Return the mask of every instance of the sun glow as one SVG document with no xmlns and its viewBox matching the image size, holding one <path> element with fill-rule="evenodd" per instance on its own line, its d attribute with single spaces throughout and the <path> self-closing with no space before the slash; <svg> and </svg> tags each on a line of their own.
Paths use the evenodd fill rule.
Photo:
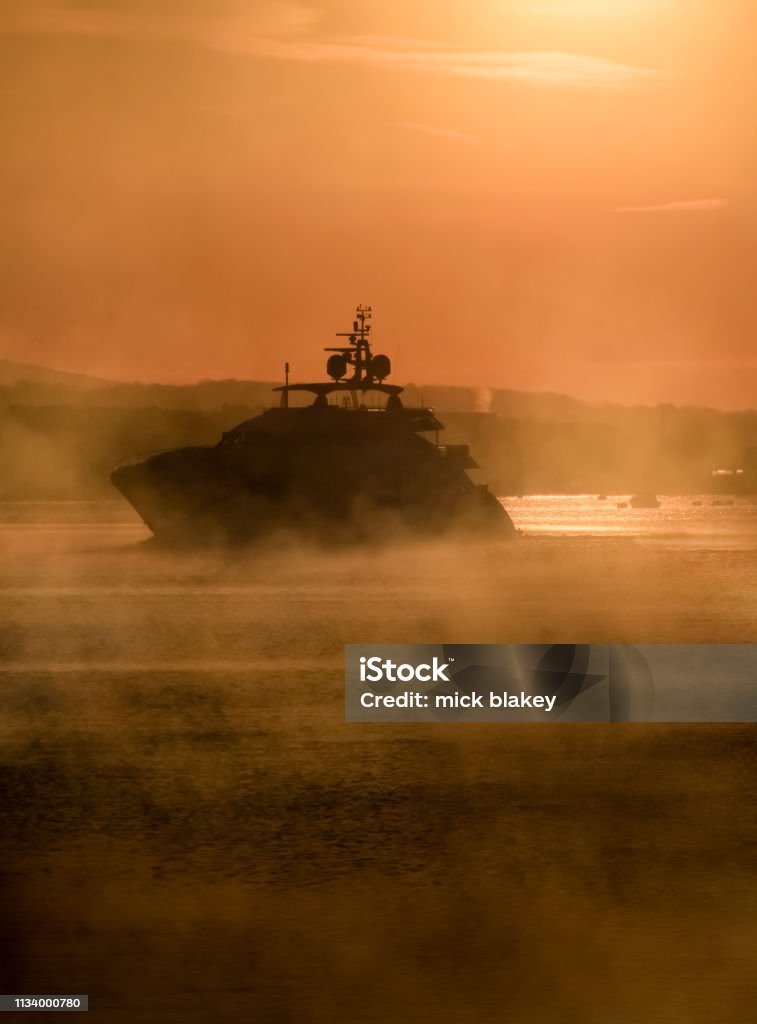
<svg viewBox="0 0 757 1024">
<path fill-rule="evenodd" d="M 754 403 L 757 381 L 752 353 L 756 314 L 749 290 L 750 242 L 746 226 L 754 216 L 753 145 L 755 5 L 739 0 L 408 0 L 400 4 L 347 4 L 342 0 L 278 0 L 137 4 L 27 0 L 0 13 L 0 49 L 10 86 L 0 90 L 0 119 L 10 140 L 0 170 L 8 252 L 30 255 L 6 261 L 0 356 L 105 376 L 184 380 L 215 374 L 277 378 L 282 345 L 295 365 L 307 364 L 313 332 L 331 331 L 333 311 L 365 295 L 380 309 L 381 329 L 403 346 L 402 374 L 425 381 L 431 364 L 437 381 L 570 393 L 603 400 Z M 434 295 L 430 310 L 417 297 Z"/>
</svg>

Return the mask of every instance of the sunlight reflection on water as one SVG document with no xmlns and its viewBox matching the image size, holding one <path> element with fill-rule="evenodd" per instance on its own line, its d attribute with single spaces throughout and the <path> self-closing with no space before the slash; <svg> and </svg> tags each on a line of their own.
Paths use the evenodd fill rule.
<svg viewBox="0 0 757 1024">
<path fill-rule="evenodd" d="M 635 509 L 628 506 L 629 495 L 611 495 L 602 501 L 595 495 L 529 495 L 520 497 L 504 497 L 500 499 L 509 512 L 517 527 L 528 534 L 547 536 L 576 536 L 631 537 L 650 542 L 675 544 L 688 543 L 712 548 L 731 547 L 746 550 L 757 547 L 757 496 L 747 496 L 719 498 L 712 495 L 659 496 L 660 507 L 655 509 Z M 713 504 L 716 502 L 732 502 L 732 504 Z"/>
</svg>

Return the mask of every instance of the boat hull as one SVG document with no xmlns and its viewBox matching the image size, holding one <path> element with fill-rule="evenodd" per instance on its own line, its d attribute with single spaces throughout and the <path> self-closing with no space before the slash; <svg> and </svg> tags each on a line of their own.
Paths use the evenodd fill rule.
<svg viewBox="0 0 757 1024">
<path fill-rule="evenodd" d="M 163 540 L 201 544 L 246 542 L 278 530 L 294 530 L 337 541 L 360 541 L 405 532 L 436 534 L 452 530 L 493 530 L 505 537 L 516 533 L 508 513 L 487 488 L 475 485 L 453 458 L 446 458 L 437 447 L 417 435 L 376 437 L 279 436 L 254 435 L 244 443 L 180 449 L 132 461 L 113 470 L 112 483 L 134 507 L 155 536 Z"/>
</svg>

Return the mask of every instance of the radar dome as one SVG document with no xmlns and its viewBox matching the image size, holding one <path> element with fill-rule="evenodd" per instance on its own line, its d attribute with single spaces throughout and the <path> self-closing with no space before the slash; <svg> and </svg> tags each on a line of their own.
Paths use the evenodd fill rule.
<svg viewBox="0 0 757 1024">
<path fill-rule="evenodd" d="M 382 380 L 390 374 L 391 370 L 391 363 L 388 357 L 382 354 L 376 354 L 371 361 L 371 373 L 377 380 Z"/>
<path fill-rule="evenodd" d="M 332 354 L 327 361 L 327 372 L 330 377 L 335 380 L 339 380 L 345 376 L 347 368 L 347 361 L 344 355 L 338 354 Z"/>
</svg>

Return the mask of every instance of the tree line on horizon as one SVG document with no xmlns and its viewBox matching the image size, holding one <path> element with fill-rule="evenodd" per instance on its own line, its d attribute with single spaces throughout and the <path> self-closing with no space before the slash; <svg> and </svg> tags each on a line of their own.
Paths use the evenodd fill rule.
<svg viewBox="0 0 757 1024">
<path fill-rule="evenodd" d="M 434 405 L 446 426 L 439 443 L 468 443 L 481 469 L 475 474 L 500 494 L 551 493 L 629 493 L 643 489 L 661 493 L 701 493 L 715 487 L 711 470 L 746 468 L 748 481 L 757 476 L 757 411 L 731 412 L 694 408 L 594 405 L 559 395 L 546 395 L 456 387 L 410 387 L 403 396 L 407 404 Z M 224 431 L 277 402 L 267 383 L 213 380 L 190 386 L 124 384 L 82 390 L 46 382 L 23 381 L 0 388 L 0 500 L 92 500 L 117 497 L 108 480 L 112 467 L 125 456 L 184 445 L 216 443 Z"/>
</svg>

